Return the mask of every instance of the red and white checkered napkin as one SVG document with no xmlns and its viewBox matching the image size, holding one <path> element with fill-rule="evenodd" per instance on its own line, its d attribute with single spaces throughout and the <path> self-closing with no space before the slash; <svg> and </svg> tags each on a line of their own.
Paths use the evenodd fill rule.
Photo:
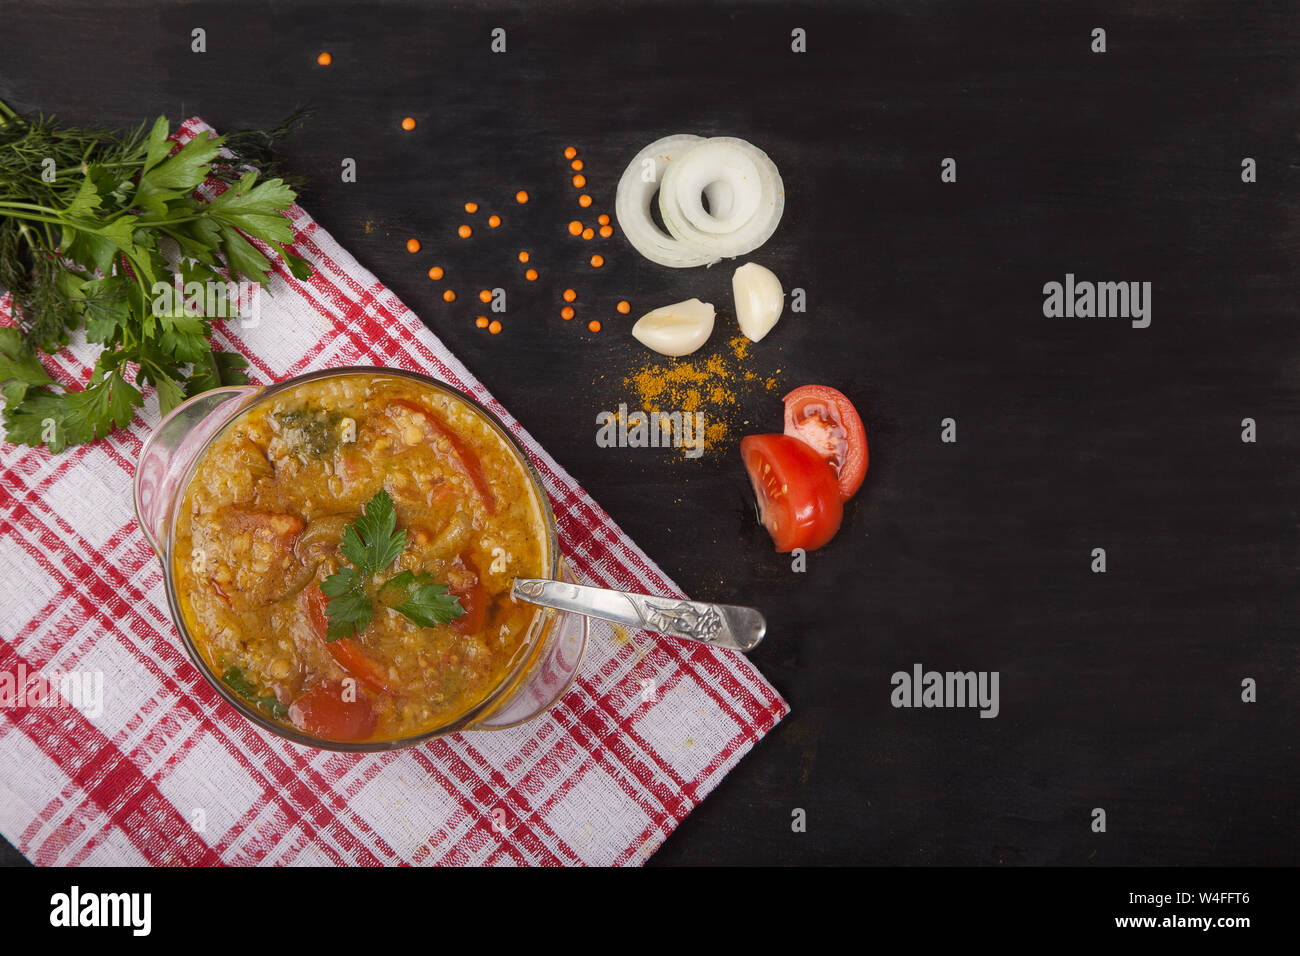
<svg viewBox="0 0 1300 956">
<path fill-rule="evenodd" d="M 239 864 L 262 863 L 629 864 L 642 862 L 751 747 L 789 711 L 786 703 L 743 656 L 637 633 L 620 645 L 607 625 L 594 623 L 582 672 L 562 701 L 540 718 L 511 730 L 463 733 L 390 754 L 343 754 L 303 749 L 262 732 L 222 701 L 191 664 L 169 617 L 160 564 L 135 523 L 130 477 L 143 441 L 159 416 L 152 410 L 130 429 L 57 456 L 0 442 L 0 833 L 37 864 Z M 552 497 L 563 551 L 580 581 L 673 596 L 682 593 L 409 310 L 298 207 L 292 208 L 296 248 L 316 269 L 308 283 L 278 272 L 263 296 L 259 326 L 217 333 L 221 347 L 246 355 L 254 378 L 265 383 L 322 367 L 371 364 L 420 370 L 469 392 L 499 415 L 531 455 Z M 103 674 L 102 713 L 95 713 L 92 691 L 79 705 L 3 701 L 4 682 L 40 672 L 48 678 Z M 53 374 L 84 383 L 96 350 L 83 345 L 46 363 Z M 209 128 L 193 119 L 182 130 L 183 139 Z"/>
</svg>

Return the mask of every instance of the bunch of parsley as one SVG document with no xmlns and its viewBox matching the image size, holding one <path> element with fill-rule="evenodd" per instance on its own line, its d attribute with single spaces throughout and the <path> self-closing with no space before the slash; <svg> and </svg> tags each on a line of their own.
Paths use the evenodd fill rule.
<svg viewBox="0 0 1300 956">
<path fill-rule="evenodd" d="M 249 162 L 267 163 L 277 140 L 300 120 L 300 112 L 273 130 L 238 133 L 228 138 L 198 135 L 175 153 L 166 117 L 130 133 L 57 126 L 45 119 L 21 117 L 0 101 L 0 287 L 11 292 L 19 326 L 0 328 L 0 383 L 5 401 L 3 420 L 8 442 L 48 446 L 52 452 L 93 440 L 129 423 L 143 400 L 139 385 L 155 385 L 163 414 L 193 394 L 224 384 L 243 384 L 245 361 L 238 355 L 213 351 L 209 338 L 213 316 L 204 313 L 205 301 L 187 302 L 154 294 L 155 283 L 249 281 L 264 285 L 271 263 L 248 239 L 258 239 L 274 249 L 298 279 L 312 274 L 309 265 L 283 248 L 294 236 L 284 213 L 297 194 L 282 178 L 264 178 Z M 39 361 L 39 352 L 55 354 L 83 327 L 89 342 L 104 346 L 84 390 L 58 387 Z M 211 175 L 230 186 L 210 202 L 195 195 L 195 190 Z M 238 153 L 234 159 L 220 155 L 223 145 Z"/>
</svg>

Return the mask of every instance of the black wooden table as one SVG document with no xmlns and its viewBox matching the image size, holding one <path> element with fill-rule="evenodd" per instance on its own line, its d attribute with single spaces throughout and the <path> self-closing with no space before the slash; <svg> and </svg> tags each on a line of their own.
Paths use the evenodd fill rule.
<svg viewBox="0 0 1300 956">
<path fill-rule="evenodd" d="M 271 124 L 299 103 L 317 112 L 288 145 L 290 167 L 311 179 L 302 204 L 419 314 L 653 558 L 696 597 L 761 605 L 771 634 L 753 658 L 794 709 L 667 841 L 652 863 L 1264 864 L 1296 862 L 1297 478 L 1300 426 L 1295 119 L 1300 17 L 1283 3 L 1006 4 L 708 5 L 609 3 L 413 5 L 41 3 L 12 4 L 0 33 L 0 98 L 77 123 L 134 124 L 148 117 L 200 115 L 220 130 Z M 535 229 L 519 236 L 550 269 L 532 289 L 484 251 L 452 237 L 461 202 L 533 190 L 535 223 L 563 217 L 573 202 L 556 157 L 566 144 L 580 147 L 597 205 L 611 207 L 616 176 L 641 145 L 670 132 L 741 135 L 767 150 L 784 173 L 788 208 L 777 235 L 754 257 L 807 294 L 808 312 L 788 315 L 748 361 L 784 386 L 831 383 L 855 399 L 871 437 L 871 472 L 837 539 L 795 574 L 754 522 L 736 444 L 743 431 L 780 430 L 780 392 L 743 392 L 743 425 L 697 462 L 657 451 L 598 448 L 595 414 L 635 400 L 622 378 L 650 356 L 627 332 L 639 311 L 698 294 L 730 314 L 730 266 L 675 272 L 650 265 L 616 237 L 595 300 L 604 331 L 558 320 L 558 295 L 581 261 L 568 237 Z M 1000 713 L 891 707 L 892 673 L 924 668 L 1000 672 Z M 1044 316 L 1043 286 L 1070 273 L 1080 280 L 1151 282 L 1151 322 Z M 448 307 L 424 272 L 435 260 L 506 286 L 515 302 L 499 337 L 475 329 L 469 296 Z M 643 308 L 622 319 L 610 307 L 622 297 Z M 943 158 L 956 159 L 957 182 L 940 181 Z M 495 27 L 506 29 L 507 52 L 490 52 Z M 206 30 L 206 53 L 191 52 L 192 29 Z M 342 182 L 341 161 L 356 159 L 357 182 Z M 1093 808 L 1107 811 L 1106 833 L 1092 832 Z M 1257 681 L 1258 702 L 1242 702 L 1244 679 Z M 794 29 L 806 30 L 807 53 L 791 51 Z M 1092 52 L 1094 27 L 1106 30 L 1106 53 Z M 940 441 L 945 418 L 956 421 L 956 443 Z M 1257 182 L 1242 182 L 1245 157 L 1256 160 Z M 1106 573 L 1092 572 L 1094 548 L 1105 548 Z M 1258 440 L 1242 442 L 1244 418 L 1255 419 Z M 806 832 L 791 831 L 794 810 L 806 811 Z"/>
</svg>

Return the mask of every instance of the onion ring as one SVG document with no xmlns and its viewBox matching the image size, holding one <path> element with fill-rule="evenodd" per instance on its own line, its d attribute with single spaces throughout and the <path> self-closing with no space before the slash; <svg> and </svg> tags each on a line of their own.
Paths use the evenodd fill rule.
<svg viewBox="0 0 1300 956">
<path fill-rule="evenodd" d="M 713 260 L 741 256 L 761 246 L 775 231 L 784 210 L 784 186 L 778 170 L 767 155 L 744 140 L 728 137 L 717 137 L 698 144 L 665 171 L 660 190 L 660 209 L 665 226 L 674 237 L 688 248 L 709 256 Z M 704 211 L 700 198 L 705 188 L 718 183 L 725 183 L 731 187 L 732 199 L 725 212 L 718 214 Z"/>
<path fill-rule="evenodd" d="M 665 225 L 673 235 L 687 241 L 685 235 L 694 231 L 716 235 L 735 232 L 749 222 L 758 210 L 761 192 L 759 168 L 747 154 L 710 140 L 698 145 L 666 170 L 660 192 L 660 206 Z M 702 201 L 706 188 L 718 193 L 727 190 L 732 198 L 725 211 L 704 209 Z"/>
<path fill-rule="evenodd" d="M 664 178 L 666 169 L 701 142 L 703 138 L 687 134 L 666 136 L 647 146 L 636 155 L 625 170 L 617 186 L 615 211 L 622 233 L 643 256 L 658 264 L 674 268 L 683 268 L 712 264 L 718 257 L 691 248 L 659 229 L 651 216 L 651 203 Z M 647 159 L 654 163 L 654 178 L 648 182 L 642 174 Z M 725 204 L 725 197 L 719 194 L 719 200 Z"/>
<path fill-rule="evenodd" d="M 782 217 L 785 199 L 783 182 L 772 159 L 747 141 L 730 137 L 702 138 L 685 133 L 659 139 L 639 152 L 625 170 L 618 184 L 615 211 L 624 235 L 641 254 L 655 263 L 675 268 L 710 265 L 725 257 L 732 258 L 750 253 L 770 238 Z M 650 207 L 657 189 L 664 230 L 655 224 Z M 645 174 L 653 163 L 652 177 Z"/>
</svg>

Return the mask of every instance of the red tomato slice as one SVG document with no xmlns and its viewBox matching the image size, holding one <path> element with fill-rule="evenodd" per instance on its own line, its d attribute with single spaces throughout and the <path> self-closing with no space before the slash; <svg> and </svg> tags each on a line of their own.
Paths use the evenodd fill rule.
<svg viewBox="0 0 1300 956">
<path fill-rule="evenodd" d="M 295 727 L 314 736 L 330 740 L 351 742 L 368 740 L 375 733 L 377 718 L 369 703 L 359 696 L 354 700 L 345 699 L 344 683 L 336 681 L 322 681 L 305 690 L 289 707 L 289 716 Z"/>
<path fill-rule="evenodd" d="M 426 440 L 432 442 L 440 438 L 446 440 L 454 452 L 461 471 L 470 479 L 482 499 L 489 514 L 495 514 L 497 503 L 484 475 L 480 460 L 471 447 L 447 427 L 431 412 L 414 402 L 403 399 L 395 399 L 390 403 L 389 408 L 400 408 L 412 416 L 425 434 Z"/>
<path fill-rule="evenodd" d="M 390 685 L 386 668 L 372 658 L 355 639 L 347 637 L 326 641 L 328 619 L 326 612 L 327 598 L 316 584 L 304 589 L 304 604 L 312 628 L 334 660 L 342 668 L 375 691 L 395 696 L 399 693 Z"/>
<path fill-rule="evenodd" d="M 827 462 L 812 448 L 799 439 L 783 434 L 746 436 L 741 442 L 740 450 L 759 505 L 760 519 L 771 535 L 778 553 L 787 553 L 798 548 L 810 551 L 821 547 L 830 541 L 840 527 L 843 507 L 835 474 Z"/>
<path fill-rule="evenodd" d="M 785 395 L 785 434 L 802 440 L 829 462 L 837 478 L 840 497 L 846 501 L 856 493 L 862 484 L 868 466 L 869 452 L 864 428 L 860 417 L 850 400 L 836 389 L 818 385 L 805 385 Z"/>
<path fill-rule="evenodd" d="M 486 591 L 477 570 L 467 551 L 460 556 L 460 561 L 466 569 L 474 573 L 476 581 L 473 585 L 461 588 L 449 587 L 448 591 L 458 598 L 465 613 L 451 622 L 451 627 L 460 634 L 474 634 L 482 629 L 486 617 L 487 601 Z"/>
</svg>

